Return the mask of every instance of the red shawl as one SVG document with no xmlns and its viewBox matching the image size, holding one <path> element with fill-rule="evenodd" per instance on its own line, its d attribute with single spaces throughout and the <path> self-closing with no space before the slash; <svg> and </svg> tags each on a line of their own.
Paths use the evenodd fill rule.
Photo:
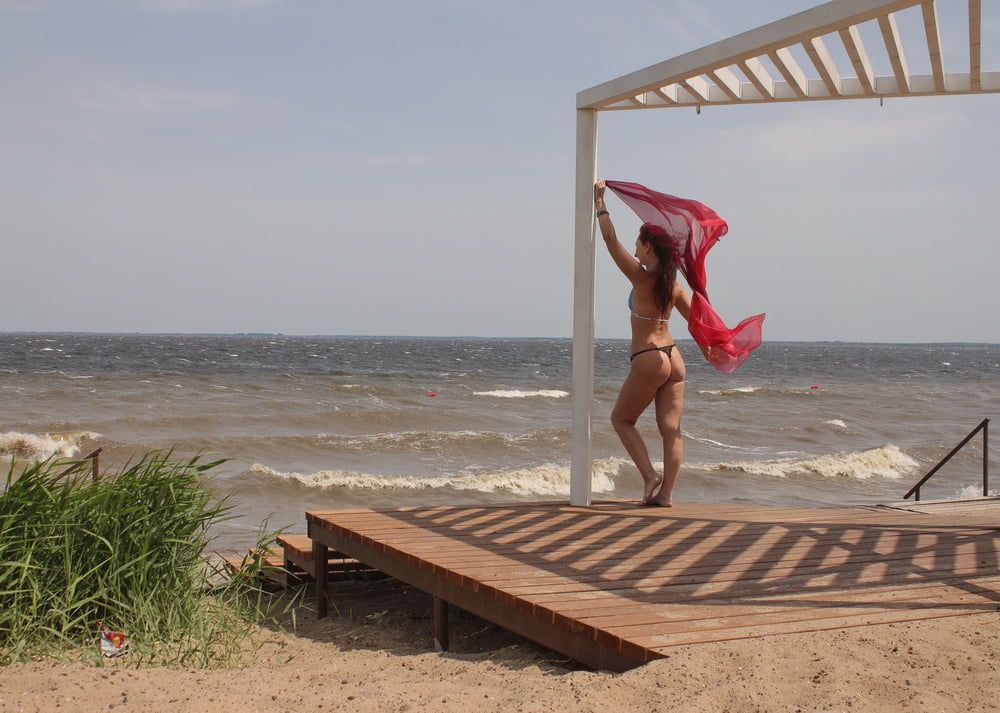
<svg viewBox="0 0 1000 713">
<path fill-rule="evenodd" d="M 728 230 L 728 224 L 709 207 L 696 201 L 676 197 L 656 192 L 636 183 L 606 180 L 606 185 L 645 222 L 654 224 L 665 230 L 679 258 L 678 266 L 692 291 L 691 313 L 688 322 L 689 331 L 695 342 L 702 347 L 710 347 L 708 360 L 715 368 L 727 373 L 735 371 L 762 342 L 761 330 L 765 314 L 747 317 L 731 330 L 712 307 L 708 298 L 705 260 L 710 249 Z"/>
</svg>

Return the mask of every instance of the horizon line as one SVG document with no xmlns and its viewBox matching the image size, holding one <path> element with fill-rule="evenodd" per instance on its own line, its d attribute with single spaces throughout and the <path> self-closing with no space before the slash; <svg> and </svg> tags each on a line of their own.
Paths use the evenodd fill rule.
<svg viewBox="0 0 1000 713">
<path fill-rule="evenodd" d="M 246 332 L 190 332 L 90 331 L 16 330 L 6 331 L 0 330 L 0 336 L 17 335 L 29 335 L 50 336 L 54 335 L 93 336 L 176 336 L 199 337 L 237 337 L 268 336 L 300 338 L 404 339 L 461 339 L 494 340 L 560 340 L 572 342 L 572 336 L 494 336 L 472 335 L 417 335 L 395 334 L 342 334 L 263 332 L 252 331 Z M 897 341 L 830 339 L 773 339 L 764 341 L 764 344 L 802 343 L 815 344 L 859 344 L 882 345 L 949 345 L 1000 346 L 1000 342 L 959 340 L 945 341 Z M 629 337 L 613 337 L 595 336 L 595 341 L 628 341 Z M 694 342 L 689 336 L 674 340 L 681 342 Z"/>
</svg>

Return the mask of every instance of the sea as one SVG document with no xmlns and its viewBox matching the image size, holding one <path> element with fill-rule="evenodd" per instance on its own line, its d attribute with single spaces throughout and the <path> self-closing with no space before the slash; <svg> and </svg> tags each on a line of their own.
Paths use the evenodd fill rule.
<svg viewBox="0 0 1000 713">
<path fill-rule="evenodd" d="M 436 338 L 245 335 L 25 334 L 0 334 L 0 464 L 52 457 L 72 458 L 100 446 L 102 469 L 112 469 L 149 450 L 172 449 L 178 458 L 198 453 L 229 460 L 206 475 L 206 486 L 231 505 L 233 518 L 216 526 L 216 545 L 222 550 L 252 545 L 261 526 L 303 531 L 306 509 L 515 502 L 568 499 L 571 422 L 571 341 L 567 339 Z M 983 418 L 997 416 L 1000 403 L 1000 345 L 765 342 L 735 374 L 722 374 L 705 363 L 691 342 L 678 342 L 688 365 L 683 423 L 685 454 L 674 500 L 804 506 L 895 502 Z M 593 497 L 638 499 L 642 481 L 610 425 L 610 413 L 629 365 L 626 340 L 597 340 L 595 352 Z M 982 439 L 977 436 L 924 487 L 923 499 L 971 496 L 981 493 Z M 651 408 L 639 423 L 655 462 L 663 456 Z"/>
</svg>

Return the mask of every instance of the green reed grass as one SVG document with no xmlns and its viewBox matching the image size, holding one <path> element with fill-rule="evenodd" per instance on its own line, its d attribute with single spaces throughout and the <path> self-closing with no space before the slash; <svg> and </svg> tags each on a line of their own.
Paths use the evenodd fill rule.
<svg viewBox="0 0 1000 713">
<path fill-rule="evenodd" d="M 66 464 L 51 459 L 28 466 L 16 476 L 13 464 L 8 473 L 5 492 L 0 493 L 0 663 L 78 651 L 97 656 L 97 621 L 126 634 L 130 644 L 129 663 L 142 663 L 210 666 L 231 662 L 241 655 L 252 626 L 265 618 L 272 603 L 260 584 L 260 557 L 250 557 L 240 575 L 226 577 L 204 558 L 212 526 L 232 517 L 226 500 L 216 501 L 202 484 L 203 474 L 223 461 L 204 462 L 198 457 L 174 463 L 169 452 L 152 452 L 93 483 L 88 472 L 59 477 Z M 261 535 L 256 553 L 273 543 L 273 536 Z"/>
</svg>

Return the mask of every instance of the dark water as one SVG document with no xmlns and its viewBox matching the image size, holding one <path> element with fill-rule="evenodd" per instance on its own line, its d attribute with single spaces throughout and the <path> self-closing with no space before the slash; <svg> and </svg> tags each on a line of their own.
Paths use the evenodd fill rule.
<svg viewBox="0 0 1000 713">
<path fill-rule="evenodd" d="M 0 454 L 36 457 L 76 454 L 95 445 L 104 445 L 109 465 L 148 449 L 174 446 L 181 452 L 210 451 L 233 459 L 215 473 L 210 484 L 220 493 L 233 493 L 240 517 L 219 532 L 223 545 L 247 542 L 263 517 L 301 527 L 303 509 L 313 507 L 376 506 L 564 498 L 569 492 L 571 341 L 560 339 L 448 339 L 251 336 L 181 336 L 0 334 Z M 696 350 L 680 342 L 689 364 L 683 427 L 687 453 L 676 493 L 677 499 L 797 504 L 893 501 L 983 417 L 996 415 L 1000 397 L 1000 346 L 765 343 L 736 375 L 721 374 L 702 362 Z M 607 421 L 628 364 L 628 343 L 609 339 L 596 345 L 594 497 L 637 497 L 640 480 Z M 982 471 L 979 439 L 935 478 L 923 497 L 952 497 L 970 491 Z M 641 424 L 655 461 L 661 452 L 651 413 Z"/>
</svg>

